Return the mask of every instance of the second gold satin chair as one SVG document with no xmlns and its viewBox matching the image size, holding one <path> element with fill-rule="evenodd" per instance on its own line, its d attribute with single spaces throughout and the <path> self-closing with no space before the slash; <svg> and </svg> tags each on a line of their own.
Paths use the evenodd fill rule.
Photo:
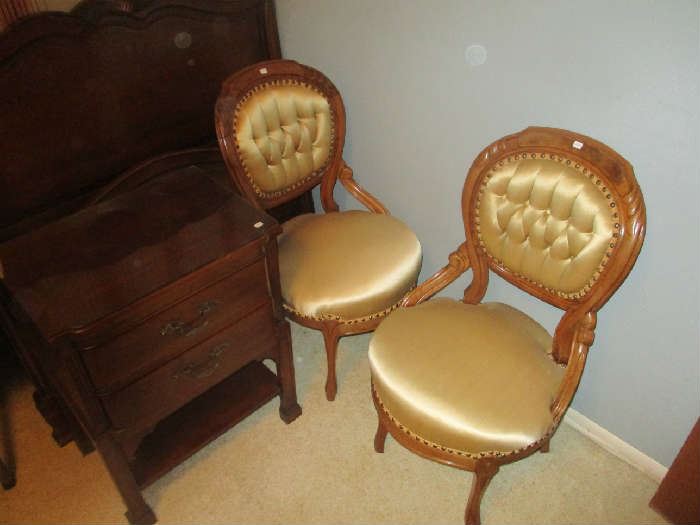
<svg viewBox="0 0 700 525">
<path fill-rule="evenodd" d="M 449 258 L 449 264 L 408 296 L 403 305 L 384 320 L 371 339 L 369 353 L 373 396 L 379 420 L 374 449 L 382 453 L 387 432 L 412 452 L 448 465 L 476 472 L 465 514 L 465 523 L 479 523 L 481 494 L 500 466 L 549 448 L 549 442 L 577 388 L 594 334 L 597 313 L 629 273 L 642 245 L 645 228 L 645 206 L 630 164 L 606 145 L 576 133 L 548 128 L 530 128 L 492 143 L 474 161 L 465 183 L 461 206 L 467 240 Z M 481 303 L 488 285 L 489 269 L 531 295 L 565 311 L 552 338 L 542 326 L 521 311 L 501 303 Z M 473 279 L 460 301 L 443 298 L 424 301 L 471 267 Z"/>
<path fill-rule="evenodd" d="M 287 316 L 302 325 L 320 330 L 324 337 L 328 368 L 325 390 L 328 401 L 335 398 L 337 387 L 335 364 L 338 340 L 341 336 L 371 331 L 415 285 L 422 261 L 421 247 L 414 233 L 403 223 L 390 215 L 380 202 L 357 184 L 342 157 L 345 134 L 345 112 L 341 97 L 332 82 L 317 70 L 289 60 L 276 60 L 256 64 L 238 72 L 225 81 L 216 105 L 216 126 L 220 147 L 229 171 L 240 191 L 264 210 L 286 203 L 319 184 L 321 201 L 325 214 L 302 214 L 283 224 L 283 232 L 279 239 L 279 260 L 282 295 Z M 369 211 L 339 211 L 332 194 L 337 180 Z"/>
</svg>

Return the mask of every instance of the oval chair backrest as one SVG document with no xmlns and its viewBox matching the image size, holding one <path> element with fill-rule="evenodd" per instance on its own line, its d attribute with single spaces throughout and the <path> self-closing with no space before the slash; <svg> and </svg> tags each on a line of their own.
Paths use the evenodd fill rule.
<svg viewBox="0 0 700 525">
<path fill-rule="evenodd" d="M 291 200 L 319 183 L 327 176 L 334 177 L 340 162 L 343 148 L 345 119 L 343 104 L 338 91 L 328 79 L 315 69 L 288 60 L 278 60 L 259 63 L 238 72 L 225 81 L 216 106 L 216 126 L 221 150 L 230 172 L 239 188 L 266 209 Z"/>
<path fill-rule="evenodd" d="M 550 128 L 530 128 L 492 143 L 478 156 L 469 172 L 463 195 L 463 212 L 471 259 L 477 259 L 474 285 L 464 293 L 467 301 L 480 300 L 485 290 L 488 267 L 520 288 L 549 303 L 567 310 L 584 302 L 590 311 L 599 309 L 628 274 L 641 247 L 645 226 L 644 202 L 630 164 L 608 147 L 590 138 L 567 131 Z"/>
</svg>

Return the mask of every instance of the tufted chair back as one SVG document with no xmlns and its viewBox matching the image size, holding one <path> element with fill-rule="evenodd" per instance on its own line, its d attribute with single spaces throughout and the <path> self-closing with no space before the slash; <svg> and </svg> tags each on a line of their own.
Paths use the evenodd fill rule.
<svg viewBox="0 0 700 525">
<path fill-rule="evenodd" d="M 320 183 L 321 204 L 326 213 L 298 215 L 283 223 L 283 232 L 277 240 L 282 305 L 286 316 L 300 324 L 322 332 L 327 358 L 326 398 L 333 401 L 337 392 L 336 361 L 339 337 L 372 331 L 415 286 L 421 266 L 422 252 L 418 239 L 406 224 L 392 216 L 383 204 L 355 180 L 352 169 L 342 159 L 345 131 L 345 113 L 341 97 L 332 82 L 315 69 L 287 59 L 261 62 L 232 74 L 224 83 L 215 108 L 216 128 L 220 148 L 230 174 L 241 192 L 248 200 L 263 209 L 286 207 L 287 203 Z M 336 181 L 367 210 L 341 211 L 333 198 Z"/>
<path fill-rule="evenodd" d="M 610 296 L 628 273 L 641 247 L 645 221 L 644 202 L 630 164 L 612 149 L 593 139 L 564 130 L 532 127 L 494 142 L 482 151 L 470 169 L 463 193 L 463 210 L 469 255 L 475 278 L 464 297 L 466 302 L 478 303 L 486 292 L 489 268 L 525 291 L 562 309 L 595 312 Z M 558 360 L 565 362 L 567 357 L 555 347 Z"/>
<path fill-rule="evenodd" d="M 408 449 L 424 457 L 475 473 L 475 477 L 465 511 L 465 524 L 480 524 L 480 503 L 486 488 L 501 466 L 548 449 L 550 441 L 578 387 L 595 334 L 598 311 L 628 275 L 642 247 L 645 229 L 645 205 L 630 164 L 612 149 L 588 137 L 562 129 L 531 127 L 493 142 L 479 154 L 469 170 L 462 195 L 462 211 L 467 239 L 448 257 L 448 264 L 414 289 L 377 329 L 369 345 L 372 394 L 378 416 L 375 450 L 382 453 L 387 433 Z M 482 302 L 491 270 L 536 297 L 564 310 L 553 336 L 525 312 L 502 303 Z M 473 275 L 462 302 L 444 297 L 429 299 L 471 267 Z"/>
<path fill-rule="evenodd" d="M 319 183 L 329 188 L 322 193 L 331 195 L 337 172 L 340 165 L 345 133 L 345 113 L 341 97 L 332 82 L 317 70 L 289 60 L 276 60 L 257 64 L 240 71 L 224 83 L 215 108 L 216 128 L 224 158 L 240 189 L 265 210 L 293 199 Z M 333 201 L 328 203 L 324 197 L 324 207 L 338 208 Z"/>
</svg>

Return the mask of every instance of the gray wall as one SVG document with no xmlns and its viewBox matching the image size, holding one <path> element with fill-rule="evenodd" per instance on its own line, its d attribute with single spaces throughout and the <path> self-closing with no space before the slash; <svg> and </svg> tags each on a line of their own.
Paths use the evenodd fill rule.
<svg viewBox="0 0 700 525">
<path fill-rule="evenodd" d="M 445 264 L 447 255 L 463 240 L 459 198 L 466 170 L 478 151 L 492 140 L 530 125 L 545 125 L 576 130 L 608 143 L 632 163 L 646 199 L 649 231 L 640 257 L 630 277 L 600 313 L 596 341 L 573 406 L 580 412 L 668 467 L 700 412 L 700 364 L 698 259 L 700 255 L 699 126 L 700 7 L 697 1 L 587 0 L 583 2 L 531 0 L 276 0 L 283 55 L 320 68 L 336 83 L 344 98 L 348 114 L 348 134 L 345 156 L 360 183 L 380 197 L 394 214 L 406 221 L 420 237 L 425 251 L 423 279 Z M 487 299 L 507 301 L 529 312 L 551 330 L 560 313 L 494 278 Z M 488 62 L 476 68 L 465 62 L 465 47 L 477 43 L 487 48 Z M 341 206 L 358 207 L 342 188 L 335 193 Z M 445 292 L 456 297 L 468 282 L 468 276 Z"/>
</svg>

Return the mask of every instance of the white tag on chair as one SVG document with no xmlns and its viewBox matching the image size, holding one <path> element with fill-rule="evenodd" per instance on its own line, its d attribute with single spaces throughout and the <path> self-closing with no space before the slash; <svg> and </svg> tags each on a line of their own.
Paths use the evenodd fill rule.
<svg viewBox="0 0 700 525">
<path fill-rule="evenodd" d="M 578 150 L 582 149 L 583 145 L 585 145 L 581 142 L 576 140 L 572 143 L 572 147 Z"/>
<path fill-rule="evenodd" d="M 263 75 L 268 74 L 268 69 L 266 68 L 260 68 L 259 71 L 260 74 Z"/>
<path fill-rule="evenodd" d="M 259 221 L 260 222 L 257 222 L 253 225 L 254 227 L 259 229 L 260 228 L 264 225 L 264 223 Z"/>
</svg>

